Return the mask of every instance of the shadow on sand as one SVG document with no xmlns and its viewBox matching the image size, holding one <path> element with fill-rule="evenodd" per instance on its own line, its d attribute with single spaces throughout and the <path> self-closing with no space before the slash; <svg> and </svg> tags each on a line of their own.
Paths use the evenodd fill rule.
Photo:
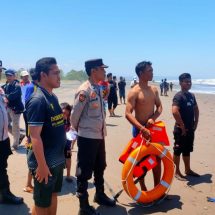
<svg viewBox="0 0 215 215">
<path fill-rule="evenodd" d="M 210 178 L 212 178 L 212 174 L 205 174 L 203 175 L 199 176 L 201 177 L 197 177 L 187 176 L 187 178 L 189 181 L 187 183 L 188 186 L 192 186 L 203 183 L 212 183 L 212 179 Z"/>
<path fill-rule="evenodd" d="M 126 215 L 128 214 L 126 210 L 126 208 L 124 208 L 124 207 L 120 205 L 116 205 L 115 207 L 111 207 L 101 206 L 97 207 L 97 209 L 101 215 L 111 215 L 109 214 L 114 215 Z"/>
<path fill-rule="evenodd" d="M 182 208 L 183 203 L 180 200 L 180 196 L 176 195 L 168 195 L 168 199 L 163 200 L 160 204 L 157 204 L 150 207 L 144 207 L 140 205 L 134 204 L 136 203 L 131 204 L 131 206 L 133 205 L 134 207 L 132 209 L 128 210 L 128 214 L 131 215 L 149 214 L 151 214 L 157 212 L 162 212 L 166 213 L 171 210 L 176 209 L 176 208 L 181 210 Z"/>
<path fill-rule="evenodd" d="M 28 208 L 28 207 L 25 203 L 21 205 L 13 205 L 1 204 L 0 207 L 0 214 L 3 215 L 28 215 L 32 214 L 30 212 L 30 208 Z"/>
<path fill-rule="evenodd" d="M 59 192 L 59 196 L 61 196 L 69 194 L 75 195 L 76 194 L 77 186 L 77 181 L 75 177 L 71 176 L 73 180 L 74 181 L 70 182 L 70 183 L 65 180 L 67 178 L 64 176 L 62 189 L 60 193 Z M 94 188 L 94 184 L 89 182 L 88 183 L 88 189 L 90 189 Z"/>
<path fill-rule="evenodd" d="M 13 153 L 21 154 L 25 154 L 26 156 L 26 147 L 23 145 L 19 145 L 18 150 L 13 151 Z"/>
</svg>

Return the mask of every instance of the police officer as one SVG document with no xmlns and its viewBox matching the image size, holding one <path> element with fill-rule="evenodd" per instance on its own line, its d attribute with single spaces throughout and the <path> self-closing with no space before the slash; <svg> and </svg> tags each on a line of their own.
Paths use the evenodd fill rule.
<svg viewBox="0 0 215 215">
<path fill-rule="evenodd" d="M 86 72 L 89 77 L 89 79 L 80 86 L 75 96 L 74 107 L 72 111 L 71 118 L 71 122 L 73 127 L 77 130 L 78 134 L 77 142 L 78 148 L 78 155 L 77 170 L 76 174 L 77 178 L 77 196 L 80 202 L 80 206 L 79 215 L 93 215 L 98 214 L 93 207 L 89 205 L 87 188 L 88 186 L 88 180 L 92 177 L 92 173 L 94 173 L 94 183 L 96 188 L 96 192 L 94 197 L 94 201 L 101 205 L 111 206 L 115 206 L 115 201 L 109 198 L 104 192 L 104 180 L 103 176 L 106 165 L 105 144 L 104 139 L 106 135 L 106 130 L 104 109 L 103 104 L 102 97 L 102 93 L 98 84 L 98 82 L 105 79 L 105 68 L 108 68 L 108 66 L 104 65 L 102 59 L 96 59 L 92 60 L 85 61 L 85 66 Z"/>
<path fill-rule="evenodd" d="M 12 153 L 10 146 L 10 141 L 8 135 L 8 118 L 4 100 L 5 100 L 5 95 L 3 90 L 0 86 L 0 203 L 15 204 L 22 204 L 23 202 L 23 198 L 19 197 L 17 197 L 13 194 L 11 193 L 10 189 L 10 185 L 7 173 L 7 160 L 8 158 Z M 2 66 L 1 61 L 0 63 L 0 78 L 1 80 Z"/>
<path fill-rule="evenodd" d="M 15 74 L 16 72 L 12 69 L 8 69 L 5 71 L 6 79 L 7 79 L 6 84 L 2 86 L 4 90 L 7 101 L 7 109 L 9 120 L 9 132 L 11 132 L 13 136 L 13 144 L 12 146 L 14 150 L 17 150 L 20 143 L 21 142 L 20 137 L 20 118 L 21 114 L 24 110 L 24 106 L 21 99 L 21 88 L 18 80 L 16 80 L 16 76 Z M 24 138 L 23 135 L 22 138 Z"/>
</svg>

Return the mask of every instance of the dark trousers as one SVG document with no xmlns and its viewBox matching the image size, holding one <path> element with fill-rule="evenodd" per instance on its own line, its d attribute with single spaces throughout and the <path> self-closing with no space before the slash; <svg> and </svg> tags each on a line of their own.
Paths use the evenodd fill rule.
<svg viewBox="0 0 215 215">
<path fill-rule="evenodd" d="M 7 160 L 10 154 L 12 154 L 10 146 L 10 142 L 9 138 L 3 141 L 0 141 L 0 190 L 7 188 L 9 188 L 9 181 L 7 173 Z"/>
<path fill-rule="evenodd" d="M 104 139 L 94 139 L 86 138 L 78 136 L 77 141 L 78 148 L 77 163 L 77 168 L 76 172 L 77 180 L 77 194 L 79 198 L 83 197 L 84 198 L 88 196 L 87 190 L 88 186 L 88 181 L 92 176 L 93 172 L 94 174 L 94 184 L 96 188 L 96 190 L 104 191 L 104 178 L 103 178 L 105 167 L 106 169 L 106 162 L 105 143 Z"/>
</svg>

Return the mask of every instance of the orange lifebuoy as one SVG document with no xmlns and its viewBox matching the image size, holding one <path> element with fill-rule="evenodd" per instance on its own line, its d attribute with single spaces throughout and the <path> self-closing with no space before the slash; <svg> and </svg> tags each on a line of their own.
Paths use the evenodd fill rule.
<svg viewBox="0 0 215 215">
<path fill-rule="evenodd" d="M 134 200 L 141 203 L 150 203 L 157 200 L 162 197 L 169 188 L 171 184 L 174 174 L 174 164 L 172 160 L 172 157 L 169 151 L 163 146 L 157 143 L 151 143 L 148 145 L 144 145 L 140 146 L 133 151 L 131 153 L 128 158 L 125 162 L 123 166 L 122 173 L 122 182 L 124 189 L 129 196 Z M 164 169 L 162 178 L 159 184 L 151 190 L 147 191 L 142 191 L 137 188 L 134 182 L 134 178 L 133 174 L 136 164 L 144 157 L 148 155 L 152 155 L 160 157 L 163 163 Z"/>
<path fill-rule="evenodd" d="M 166 130 L 165 125 L 162 121 L 157 121 L 159 122 L 155 122 L 155 124 L 149 128 L 151 135 L 151 142 L 153 142 L 161 144 L 165 146 L 169 146 L 170 145 Z M 127 145 L 120 156 L 119 161 L 123 163 L 123 165 L 131 152 L 135 149 L 142 144 L 144 144 L 147 142 L 142 138 L 142 134 L 140 132 L 136 137 L 132 138 Z"/>
</svg>

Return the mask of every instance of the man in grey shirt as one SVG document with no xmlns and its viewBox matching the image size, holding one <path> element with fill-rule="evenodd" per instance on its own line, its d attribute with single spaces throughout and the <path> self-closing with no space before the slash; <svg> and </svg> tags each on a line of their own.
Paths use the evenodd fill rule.
<svg viewBox="0 0 215 215">
<path fill-rule="evenodd" d="M 8 135 L 8 121 L 7 112 L 5 107 L 4 96 L 4 92 L 2 88 L 0 88 L 0 205 L 1 203 L 12 204 L 22 204 L 23 202 L 23 198 L 19 197 L 17 197 L 11 193 L 10 188 L 10 184 L 8 179 L 7 170 L 7 161 L 8 157 L 12 154 L 10 146 L 10 141 Z M 0 67 L 0 76 L 1 78 L 2 69 L 1 64 Z"/>
</svg>

